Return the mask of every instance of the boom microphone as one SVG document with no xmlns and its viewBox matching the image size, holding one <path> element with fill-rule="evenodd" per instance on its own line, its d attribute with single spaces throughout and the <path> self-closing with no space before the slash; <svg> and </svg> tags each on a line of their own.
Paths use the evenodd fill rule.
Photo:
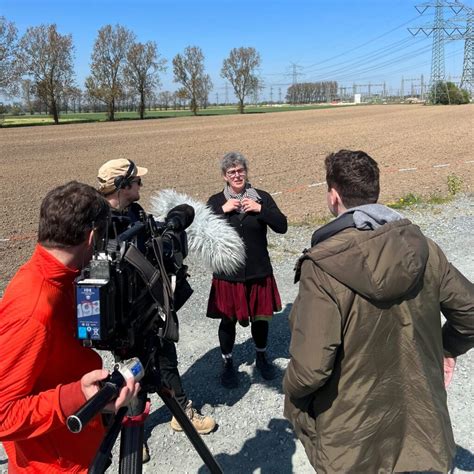
<svg viewBox="0 0 474 474">
<path fill-rule="evenodd" d="M 180 232 L 186 229 L 191 225 L 193 221 L 195 216 L 195 212 L 193 207 L 187 204 L 180 204 L 169 211 L 165 219 L 165 224 L 166 222 L 168 228 L 175 231 Z"/>
<path fill-rule="evenodd" d="M 155 218 L 161 220 L 174 211 L 177 207 L 181 209 L 183 205 L 194 208 L 194 219 L 187 229 L 189 252 L 191 257 L 197 257 L 203 264 L 214 272 L 229 275 L 234 274 L 239 268 L 245 264 L 245 246 L 237 232 L 226 220 L 212 212 L 210 208 L 203 203 L 185 194 L 178 193 L 172 189 L 162 190 L 151 198 L 151 211 Z M 186 210 L 185 214 L 190 212 Z"/>
</svg>

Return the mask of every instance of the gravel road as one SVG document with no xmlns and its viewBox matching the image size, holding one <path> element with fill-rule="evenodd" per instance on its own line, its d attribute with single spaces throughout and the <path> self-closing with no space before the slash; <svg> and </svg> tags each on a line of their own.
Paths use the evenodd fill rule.
<svg viewBox="0 0 474 474">
<path fill-rule="evenodd" d="M 180 312 L 181 337 L 178 347 L 181 375 L 188 395 L 203 413 L 215 417 L 219 428 L 203 439 L 226 473 L 314 473 L 301 445 L 295 438 L 289 425 L 282 415 L 283 405 L 281 379 L 288 360 L 289 333 L 287 318 L 297 292 L 297 286 L 293 284 L 293 266 L 302 249 L 306 247 L 314 229 L 309 227 L 291 227 L 285 236 L 271 234 L 270 249 L 275 273 L 282 297 L 283 309 L 274 319 L 271 326 L 269 354 L 281 371 L 280 376 L 272 382 L 264 381 L 254 370 L 254 351 L 248 328 L 238 328 L 234 357 L 239 366 L 240 387 L 232 392 L 221 387 L 218 378 L 221 365 L 217 336 L 218 322 L 204 317 L 210 283 L 210 274 L 196 265 L 190 266 L 191 280 L 195 293 Z M 474 195 L 461 197 L 450 203 L 438 206 L 418 207 L 409 211 L 401 211 L 441 246 L 450 259 L 470 280 L 474 280 Z M 157 395 L 152 395 L 152 412 L 146 423 L 146 435 L 152 458 L 144 467 L 144 473 L 207 473 L 207 469 L 184 434 L 174 432 L 169 428 L 170 414 Z M 474 472 L 474 407 L 474 383 L 473 379 L 474 351 L 459 358 L 453 382 L 448 390 L 448 399 L 455 439 L 458 447 L 454 472 Z M 6 472 L 7 462 L 4 452 L 0 448 L 0 472 Z M 114 463 L 109 472 L 118 472 L 118 460 L 115 454 Z"/>
</svg>

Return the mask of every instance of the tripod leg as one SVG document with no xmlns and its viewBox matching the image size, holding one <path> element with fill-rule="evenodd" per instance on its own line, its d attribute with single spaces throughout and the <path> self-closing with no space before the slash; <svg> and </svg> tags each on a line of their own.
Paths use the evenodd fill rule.
<svg viewBox="0 0 474 474">
<path fill-rule="evenodd" d="M 223 471 L 202 439 L 189 419 L 185 412 L 168 389 L 162 386 L 157 392 L 163 401 L 182 427 L 188 438 L 190 440 L 197 452 L 212 474 L 222 474 Z"/>
<path fill-rule="evenodd" d="M 121 433 L 120 454 L 120 474 L 142 474 L 143 461 L 142 457 L 143 453 L 144 431 L 144 418 L 142 421 L 130 423 L 125 422 L 122 427 Z M 131 418 L 140 416 L 144 413 L 146 405 L 146 393 L 141 393 L 129 407 L 127 416 Z"/>
<path fill-rule="evenodd" d="M 127 411 L 127 407 L 122 407 L 115 416 L 112 424 L 109 428 L 105 437 L 88 471 L 89 474 L 103 474 L 110 464 L 111 460 L 111 452 L 122 426 L 122 421 Z"/>
<path fill-rule="evenodd" d="M 144 425 L 136 425 L 134 426 L 123 426 L 121 434 L 120 453 L 120 474 L 141 474 L 143 465 L 142 456 L 144 433 Z"/>
</svg>

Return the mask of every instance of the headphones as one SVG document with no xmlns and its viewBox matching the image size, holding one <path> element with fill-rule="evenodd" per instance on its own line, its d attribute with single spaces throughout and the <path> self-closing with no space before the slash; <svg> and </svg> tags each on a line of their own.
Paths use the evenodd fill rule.
<svg viewBox="0 0 474 474">
<path fill-rule="evenodd" d="M 131 186 L 131 180 L 133 171 L 136 167 L 133 161 L 132 160 L 128 160 L 130 164 L 125 174 L 126 175 L 117 176 L 114 180 L 114 185 L 116 190 L 123 189 L 129 186 Z"/>
</svg>

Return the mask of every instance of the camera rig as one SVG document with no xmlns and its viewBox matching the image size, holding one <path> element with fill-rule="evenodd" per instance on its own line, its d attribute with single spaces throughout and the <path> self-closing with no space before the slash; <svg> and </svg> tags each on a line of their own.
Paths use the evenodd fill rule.
<svg viewBox="0 0 474 474">
<path fill-rule="evenodd" d="M 194 208 L 186 204 L 180 204 L 169 211 L 163 222 L 156 221 L 152 215 L 146 215 L 140 206 L 139 218 L 135 223 L 123 216 L 113 215 L 105 238 L 95 246 L 93 257 L 76 281 L 77 337 L 84 346 L 113 352 L 116 361 L 131 360 L 124 364 L 117 364 L 115 370 L 96 395 L 90 399 L 73 415 L 69 417 L 67 423 L 70 430 L 77 432 L 111 400 L 116 397 L 125 378 L 124 373 L 134 377 L 135 382 L 141 379 L 142 389 L 137 400 L 128 407 L 122 407 L 117 413 L 89 470 L 91 474 L 104 473 L 115 441 L 121 431 L 120 464 L 120 473 L 140 474 L 142 470 L 142 452 L 144 432 L 144 422 L 149 411 L 148 392 L 156 392 L 179 422 L 194 447 L 212 473 L 221 474 L 222 470 L 170 390 L 162 385 L 155 357 L 163 338 L 176 343 L 179 337 L 176 311 L 184 304 L 193 292 L 187 280 L 187 267 L 184 262 L 188 252 L 186 229 L 194 220 Z"/>
<path fill-rule="evenodd" d="M 186 205 L 180 205 L 170 211 L 163 223 L 141 211 L 138 222 L 130 223 L 120 234 L 117 230 L 124 227 L 124 217 L 113 216 L 104 240 L 97 244 L 92 259 L 76 282 L 77 336 L 84 346 L 111 351 L 121 359 L 142 355 L 143 351 L 150 352 L 148 345 L 158 336 L 176 342 L 179 336 L 176 312 L 191 295 L 192 290 L 187 280 L 187 268 L 183 262 L 188 252 L 186 229 L 195 217 L 193 207 Z"/>
</svg>

